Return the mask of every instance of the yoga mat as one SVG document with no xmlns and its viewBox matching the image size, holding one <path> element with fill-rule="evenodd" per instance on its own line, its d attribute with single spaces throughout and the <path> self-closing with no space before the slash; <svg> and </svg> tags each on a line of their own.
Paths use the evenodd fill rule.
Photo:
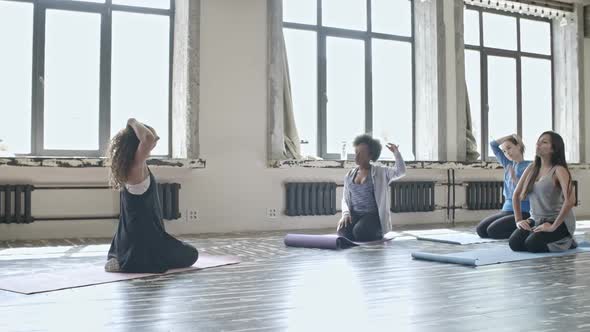
<svg viewBox="0 0 590 332">
<path fill-rule="evenodd" d="M 41 273 L 17 276 L 0 279 L 0 289 L 13 292 L 25 294 L 33 294 L 86 286 L 101 284 L 133 279 L 192 271 L 240 263 L 240 258 L 231 256 L 215 256 L 204 254 L 200 254 L 197 262 L 191 267 L 179 269 L 173 269 L 161 274 L 153 273 L 110 273 L 104 271 L 104 264 L 77 268 L 73 266 L 71 269 L 64 269 L 47 273 Z"/>
<path fill-rule="evenodd" d="M 548 257 L 564 256 L 579 253 L 590 252 L 590 243 L 583 242 L 578 245 L 578 248 L 560 252 L 540 253 L 518 252 L 512 251 L 507 245 L 493 248 L 479 249 L 471 251 L 460 252 L 445 254 L 441 254 L 422 252 L 414 252 L 411 254 L 414 259 L 434 261 L 445 263 L 449 263 L 472 266 L 478 266 L 496 264 L 508 262 L 518 261 Z"/>
<path fill-rule="evenodd" d="M 301 234 L 287 234 L 284 240 L 286 246 L 307 248 L 328 249 L 346 249 L 354 246 L 369 245 L 377 245 L 392 240 L 401 235 L 398 233 L 390 232 L 384 235 L 383 239 L 369 242 L 360 242 L 352 241 L 344 237 L 334 234 L 317 235 Z"/>
<path fill-rule="evenodd" d="M 442 243 L 462 245 L 503 241 L 503 240 L 492 239 L 488 238 L 481 238 L 476 234 L 461 232 L 455 232 L 457 233 L 441 234 L 419 235 L 415 235 L 411 233 L 405 233 L 415 236 L 419 240 L 438 242 Z"/>
<path fill-rule="evenodd" d="M 452 234 L 460 233 L 459 231 L 451 229 L 443 228 L 445 229 L 436 229 L 416 230 L 411 230 L 403 231 L 404 234 L 407 234 L 413 236 L 422 236 L 438 234 L 449 234 L 454 233 Z"/>
</svg>

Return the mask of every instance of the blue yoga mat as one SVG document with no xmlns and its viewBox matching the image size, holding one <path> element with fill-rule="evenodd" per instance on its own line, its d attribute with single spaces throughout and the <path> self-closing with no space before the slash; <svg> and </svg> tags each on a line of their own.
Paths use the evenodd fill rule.
<svg viewBox="0 0 590 332">
<path fill-rule="evenodd" d="M 413 252 L 412 257 L 416 259 L 472 266 L 478 266 L 496 264 L 508 262 L 518 261 L 548 257 L 564 256 L 579 253 L 590 252 L 590 243 L 584 242 L 578 245 L 578 248 L 561 252 L 541 253 L 516 252 L 511 250 L 508 245 L 491 248 L 480 249 L 469 251 L 445 254 L 441 254 L 422 252 Z"/>
<path fill-rule="evenodd" d="M 436 242 L 452 244 L 463 245 L 472 244 L 493 242 L 502 241 L 502 240 L 483 238 L 480 237 L 476 234 L 460 232 L 454 232 L 456 233 L 437 234 L 413 235 L 419 240 L 431 241 Z"/>
</svg>

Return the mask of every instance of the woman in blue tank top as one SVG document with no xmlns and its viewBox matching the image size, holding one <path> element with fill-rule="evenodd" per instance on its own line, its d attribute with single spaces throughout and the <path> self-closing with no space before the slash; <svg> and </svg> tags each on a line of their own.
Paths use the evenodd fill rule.
<svg viewBox="0 0 590 332">
<path fill-rule="evenodd" d="M 120 218 L 117 231 L 112 240 L 105 269 L 108 272 L 161 273 L 173 268 L 180 268 L 192 266 L 198 260 L 198 251 L 193 247 L 174 238 L 165 231 L 156 180 L 146 163 L 151 151 L 157 145 L 158 137 L 154 129 L 143 124 L 133 119 L 129 119 L 126 128 L 122 129 L 112 140 L 109 148 L 110 172 L 110 179 L 112 186 L 120 191 Z"/>
<path fill-rule="evenodd" d="M 499 163 L 504 167 L 504 180 L 503 193 L 505 200 L 501 211 L 483 219 L 476 228 L 478 235 L 483 238 L 506 239 L 516 230 L 516 225 L 514 217 L 512 199 L 513 194 L 519 180 L 530 162 L 523 158 L 525 147 L 520 138 L 516 135 L 509 135 L 490 142 L 490 146 Z M 521 210 L 526 219 L 529 217 L 529 201 L 525 199 L 521 203 Z"/>
</svg>

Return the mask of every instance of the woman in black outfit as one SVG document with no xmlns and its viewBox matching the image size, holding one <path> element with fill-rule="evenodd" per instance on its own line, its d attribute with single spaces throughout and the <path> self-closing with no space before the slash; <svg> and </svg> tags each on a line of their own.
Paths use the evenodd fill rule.
<svg viewBox="0 0 590 332">
<path fill-rule="evenodd" d="M 111 163 L 110 174 L 110 179 L 112 186 L 120 191 L 120 219 L 117 231 L 113 238 L 105 267 L 106 272 L 161 273 L 169 269 L 188 267 L 192 266 L 198 259 L 198 251 L 193 247 L 176 239 L 165 231 L 160 204 L 156 180 L 146 163 L 151 151 L 156 145 L 159 138 L 154 129 L 143 124 L 134 119 L 129 119 L 126 128 L 122 129 L 112 140 L 109 149 L 109 159 Z"/>
</svg>

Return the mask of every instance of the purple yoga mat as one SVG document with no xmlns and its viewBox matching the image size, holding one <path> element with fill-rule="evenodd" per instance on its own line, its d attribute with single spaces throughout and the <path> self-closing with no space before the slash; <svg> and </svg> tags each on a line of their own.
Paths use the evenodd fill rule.
<svg viewBox="0 0 590 332">
<path fill-rule="evenodd" d="M 296 247 L 326 249 L 346 249 L 354 246 L 367 245 L 374 245 L 383 243 L 393 239 L 397 236 L 391 235 L 388 233 L 380 240 L 365 242 L 360 242 L 352 241 L 344 237 L 334 234 L 317 235 L 301 234 L 287 234 L 284 239 L 285 246 Z"/>
</svg>

